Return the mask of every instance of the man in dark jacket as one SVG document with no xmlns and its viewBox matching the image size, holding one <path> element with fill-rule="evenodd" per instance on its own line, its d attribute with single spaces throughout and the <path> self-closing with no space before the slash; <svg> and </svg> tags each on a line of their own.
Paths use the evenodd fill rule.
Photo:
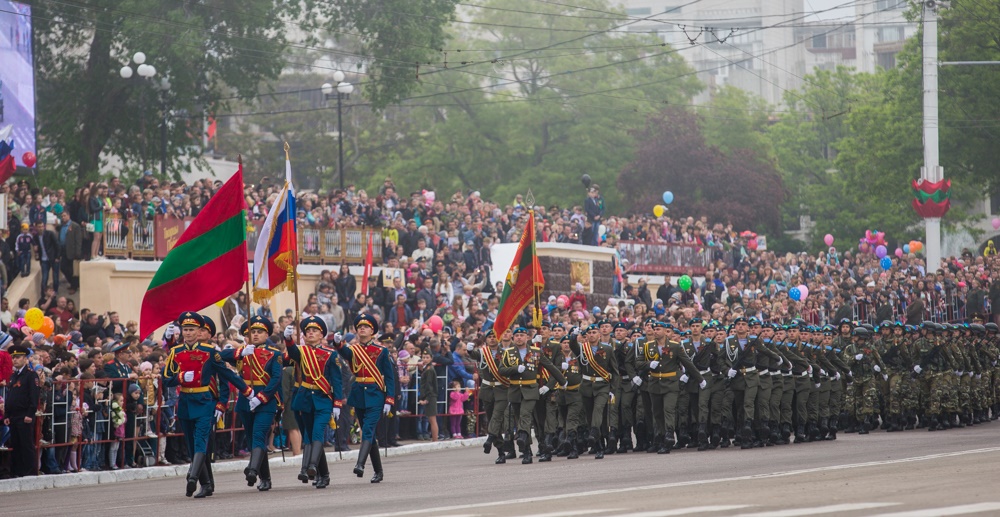
<svg viewBox="0 0 1000 517">
<path fill-rule="evenodd" d="M 79 287 L 79 277 L 76 273 L 76 262 L 83 259 L 83 242 L 84 238 L 82 226 L 72 220 L 68 211 L 63 211 L 60 215 L 62 224 L 59 229 L 60 257 L 60 270 L 69 282 L 69 294 L 75 294 Z"/>
<path fill-rule="evenodd" d="M 48 283 L 50 271 L 52 275 L 53 289 L 58 293 L 59 275 L 59 258 L 61 254 L 59 244 L 58 238 L 53 231 L 46 229 L 45 223 L 36 223 L 35 245 L 37 257 L 40 263 L 41 273 L 41 294 L 44 295 L 46 287 Z"/>
</svg>

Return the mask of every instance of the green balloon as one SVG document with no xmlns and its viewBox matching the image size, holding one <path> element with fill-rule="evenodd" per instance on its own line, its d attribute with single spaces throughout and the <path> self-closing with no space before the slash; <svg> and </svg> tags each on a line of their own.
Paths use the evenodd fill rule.
<svg viewBox="0 0 1000 517">
<path fill-rule="evenodd" d="M 685 291 L 689 291 L 692 286 L 692 279 L 687 275 L 682 275 L 678 280 L 678 286 L 681 290 Z"/>
</svg>

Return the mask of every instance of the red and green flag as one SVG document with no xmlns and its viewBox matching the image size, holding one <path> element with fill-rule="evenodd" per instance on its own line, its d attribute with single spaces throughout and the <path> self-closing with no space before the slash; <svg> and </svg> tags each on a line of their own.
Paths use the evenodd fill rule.
<svg viewBox="0 0 1000 517">
<path fill-rule="evenodd" d="M 165 258 L 155 274 L 144 296 L 141 309 L 140 331 L 143 336 L 148 336 L 158 328 L 174 320 L 181 312 L 200 310 L 240 290 L 248 278 L 248 253 L 246 241 L 246 208 L 241 164 L 238 170 L 215 194 L 191 223 Z"/>
<path fill-rule="evenodd" d="M 512 264 L 506 278 L 501 299 L 499 311 L 493 326 L 497 336 L 508 330 L 518 315 L 530 302 L 534 301 L 533 322 L 536 327 L 540 326 L 542 319 L 540 299 L 545 283 L 536 251 L 536 242 L 535 221 L 533 211 L 529 211 L 527 221 Z"/>
</svg>

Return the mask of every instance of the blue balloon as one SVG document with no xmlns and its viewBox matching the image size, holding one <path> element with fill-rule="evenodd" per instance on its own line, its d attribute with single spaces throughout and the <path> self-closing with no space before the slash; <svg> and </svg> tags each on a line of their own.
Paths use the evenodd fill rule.
<svg viewBox="0 0 1000 517">
<path fill-rule="evenodd" d="M 662 198 L 665 204 L 671 204 L 674 198 L 674 195 L 669 191 L 665 191 L 662 196 Z"/>
<path fill-rule="evenodd" d="M 910 252 L 910 248 L 909 244 L 904 244 L 902 248 L 904 253 L 907 254 L 911 253 Z"/>
<path fill-rule="evenodd" d="M 880 264 L 883 270 L 889 270 L 892 266 L 892 260 L 890 257 L 886 256 L 881 259 Z"/>
<path fill-rule="evenodd" d="M 792 287 L 789 291 L 789 297 L 793 300 L 798 302 L 801 298 L 801 291 L 797 288 L 799 287 Z"/>
</svg>

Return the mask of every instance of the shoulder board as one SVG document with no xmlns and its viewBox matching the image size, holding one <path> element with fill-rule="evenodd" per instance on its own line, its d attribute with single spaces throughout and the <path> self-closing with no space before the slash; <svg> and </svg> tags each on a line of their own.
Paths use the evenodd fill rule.
<svg viewBox="0 0 1000 517">
<path fill-rule="evenodd" d="M 534 351 L 540 351 L 541 349 L 540 347 L 534 346 L 528 346 L 529 350 Z"/>
</svg>

